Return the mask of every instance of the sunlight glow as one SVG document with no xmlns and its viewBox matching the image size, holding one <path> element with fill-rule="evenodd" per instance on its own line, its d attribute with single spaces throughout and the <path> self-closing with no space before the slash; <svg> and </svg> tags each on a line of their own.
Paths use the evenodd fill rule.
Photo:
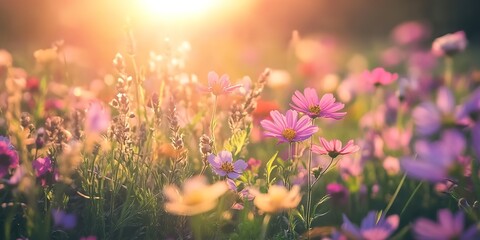
<svg viewBox="0 0 480 240">
<path fill-rule="evenodd" d="M 140 0 L 142 7 L 147 11 L 160 17 L 165 18 L 179 18 L 190 17 L 202 14 L 214 8 L 220 4 L 220 0 Z"/>
</svg>

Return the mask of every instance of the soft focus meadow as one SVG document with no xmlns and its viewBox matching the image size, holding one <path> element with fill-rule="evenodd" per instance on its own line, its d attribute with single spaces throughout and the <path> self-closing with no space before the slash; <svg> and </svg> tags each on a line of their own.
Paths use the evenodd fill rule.
<svg viewBox="0 0 480 240">
<path fill-rule="evenodd" d="M 422 21 L 406 21 L 395 26 L 382 43 L 361 51 L 329 35 L 305 35 L 293 28 L 286 47 L 275 56 L 287 58 L 288 66 L 270 68 L 267 59 L 261 67 L 255 49 L 243 49 L 241 60 L 255 63 L 256 72 L 222 71 L 238 67 L 225 61 L 221 71 L 209 64 L 208 55 L 193 54 L 196 40 L 161 39 L 158 48 L 145 54 L 130 18 L 121 18 L 117 26 L 125 32 L 117 36 L 124 44 L 98 70 L 73 53 L 68 41 L 58 40 L 25 56 L 0 48 L 0 239 L 361 239 L 370 240 L 393 239 L 480 239 L 480 70 L 474 70 L 478 46 L 472 43 L 463 29 L 437 35 Z M 201 73 L 190 72 L 189 64 L 203 62 Z M 231 46 L 223 42 L 215 49 L 207 49 L 214 55 Z M 32 59 L 33 64 L 25 64 L 25 59 Z"/>
</svg>

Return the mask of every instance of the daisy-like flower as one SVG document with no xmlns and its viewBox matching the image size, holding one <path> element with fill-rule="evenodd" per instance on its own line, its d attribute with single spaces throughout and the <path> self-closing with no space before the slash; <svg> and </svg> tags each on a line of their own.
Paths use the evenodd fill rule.
<svg viewBox="0 0 480 240">
<path fill-rule="evenodd" d="M 448 56 L 452 56 L 459 52 L 460 52 L 464 51 L 467 45 L 467 40 L 464 31 L 459 31 L 454 33 L 445 35 L 436 39 L 435 40 L 432 45 L 432 53 L 437 56 L 441 57 L 446 55 Z"/>
<path fill-rule="evenodd" d="M 284 116 L 278 111 L 275 110 L 270 112 L 270 115 L 273 121 L 269 120 L 262 120 L 260 123 L 265 130 L 264 136 L 269 137 L 274 137 L 278 139 L 279 143 L 288 142 L 299 142 L 307 139 L 311 137 L 314 133 L 318 131 L 318 127 L 314 126 L 311 122 L 309 116 L 303 116 L 298 120 L 298 112 L 294 110 L 288 110 Z"/>
<path fill-rule="evenodd" d="M 475 224 L 468 228 L 464 230 L 464 214 L 460 211 L 454 215 L 447 209 L 440 209 L 437 214 L 438 222 L 433 221 L 425 218 L 421 218 L 415 221 L 413 227 L 413 231 L 417 239 L 426 240 L 440 240 L 455 239 L 468 240 L 479 239 L 480 235 L 478 230 Z"/>
<path fill-rule="evenodd" d="M 313 119 L 319 117 L 328 118 L 332 118 L 338 120 L 343 118 L 346 114 L 346 112 L 337 112 L 344 108 L 344 104 L 336 102 L 332 94 L 326 94 L 319 100 L 318 96 L 314 88 L 305 88 L 303 95 L 300 91 L 296 91 L 292 97 L 293 104 L 289 104 L 293 109 L 297 111 L 305 114 L 309 116 Z"/>
<path fill-rule="evenodd" d="M 52 162 L 50 158 L 48 157 L 44 157 L 46 158 L 38 158 L 32 162 L 32 166 L 35 171 L 37 177 L 39 177 L 46 174 L 46 173 L 51 172 L 53 171 L 52 166 Z"/>
<path fill-rule="evenodd" d="M 242 86 L 239 84 L 235 85 L 231 85 L 229 78 L 229 76 L 225 74 L 220 77 L 219 76 L 216 72 L 212 71 L 208 73 L 208 86 L 200 86 L 199 89 L 202 92 L 207 93 L 211 93 L 217 96 L 224 94 L 228 94 L 231 93 Z"/>
<path fill-rule="evenodd" d="M 19 166 L 19 158 L 17 153 L 13 148 L 9 141 L 5 140 L 1 140 L 3 141 L 0 141 L 0 178 L 2 178 L 9 173 L 10 169 L 13 169 Z"/>
<path fill-rule="evenodd" d="M 357 239 L 376 240 L 380 240 L 387 239 L 398 227 L 400 219 L 398 215 L 392 215 L 386 218 L 383 214 L 377 219 L 377 213 L 374 211 L 370 211 L 367 215 L 362 221 L 360 228 L 356 226 L 343 214 L 343 219 L 342 230 L 349 238 L 347 239 Z"/>
<path fill-rule="evenodd" d="M 398 74 L 396 73 L 391 73 L 386 71 L 382 68 L 376 68 L 371 71 L 366 71 L 362 74 L 362 78 L 368 83 L 374 86 L 377 86 L 388 85 L 394 82 L 398 78 Z"/>
<path fill-rule="evenodd" d="M 231 179 L 235 179 L 239 177 L 248 166 L 246 162 L 242 160 L 238 160 L 233 163 L 232 153 L 228 151 L 220 151 L 217 156 L 211 153 L 208 157 L 208 160 L 211 165 L 212 169 L 220 176 L 226 176 Z"/>
<path fill-rule="evenodd" d="M 331 156 L 329 157 L 334 158 L 335 158 L 340 155 L 345 155 L 353 153 L 359 150 L 359 146 L 358 146 L 354 144 L 353 140 L 349 140 L 346 145 L 342 148 L 342 144 L 340 140 L 334 140 L 328 141 L 324 138 L 321 137 L 319 138 L 321 145 L 313 145 L 312 147 L 312 151 L 318 154 Z"/>
<path fill-rule="evenodd" d="M 300 188 L 297 184 L 293 186 L 290 191 L 284 186 L 280 185 L 274 185 L 269 188 L 268 193 L 264 194 L 260 193 L 259 191 L 254 189 L 250 189 L 249 192 L 255 197 L 254 202 L 255 206 L 260 210 L 267 213 L 273 213 L 294 208 L 297 207 L 301 200 Z"/>
<path fill-rule="evenodd" d="M 206 178 L 203 176 L 196 176 L 185 181 L 181 192 L 176 186 L 172 185 L 166 186 L 163 191 L 168 201 L 165 204 L 165 210 L 170 213 L 177 215 L 181 215 L 192 216 L 209 211 L 216 207 L 219 197 L 223 195 L 228 189 L 226 182 L 222 181 L 209 185 Z"/>
</svg>

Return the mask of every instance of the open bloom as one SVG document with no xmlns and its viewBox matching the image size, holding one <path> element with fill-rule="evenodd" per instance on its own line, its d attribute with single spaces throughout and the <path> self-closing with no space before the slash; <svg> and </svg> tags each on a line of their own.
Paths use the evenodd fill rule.
<svg viewBox="0 0 480 240">
<path fill-rule="evenodd" d="M 205 176 L 196 176 L 185 181 L 181 192 L 176 186 L 172 185 L 166 186 L 163 191 L 168 201 L 165 204 L 165 210 L 170 213 L 177 215 L 185 215 L 190 216 L 195 215 L 209 211 L 216 207 L 219 197 L 223 195 L 228 189 L 227 184 L 223 181 L 208 185 Z"/>
<path fill-rule="evenodd" d="M 459 52 L 464 51 L 467 45 L 467 40 L 464 31 L 459 31 L 454 33 L 445 35 L 436 39 L 435 40 L 432 45 L 432 53 L 437 56 L 452 56 Z"/>
<path fill-rule="evenodd" d="M 220 151 L 217 156 L 211 153 L 208 157 L 208 160 L 211 165 L 212 169 L 220 176 L 226 176 L 231 179 L 235 179 L 239 177 L 248 166 L 246 162 L 242 160 L 238 160 L 234 162 L 232 156 L 231 152 L 227 151 Z"/>
<path fill-rule="evenodd" d="M 342 229 L 345 234 L 351 239 L 379 240 L 387 239 L 398 227 L 400 219 L 398 215 L 392 215 L 386 218 L 383 215 L 377 218 L 377 213 L 374 211 L 370 211 L 367 215 L 362 221 L 360 228 L 351 223 L 349 219 L 343 214 L 343 220 Z"/>
<path fill-rule="evenodd" d="M 10 142 L 6 140 L 2 140 L 1 142 L 0 140 L 0 178 L 2 178 L 9 173 L 9 170 L 18 167 L 19 163 L 19 158 L 17 153 L 13 148 Z"/>
<path fill-rule="evenodd" d="M 220 77 L 219 76 L 216 72 L 211 71 L 208 75 L 208 86 L 200 86 L 199 89 L 202 92 L 207 93 L 211 93 L 217 96 L 220 95 L 225 94 L 229 94 L 242 86 L 239 84 L 235 85 L 231 85 L 230 81 L 229 80 L 229 76 L 225 74 Z"/>
<path fill-rule="evenodd" d="M 38 158 L 32 162 L 32 166 L 35 171 L 37 177 L 39 177 L 49 172 L 52 172 L 52 163 L 50 158 L 48 157 L 44 157 L 46 158 Z"/>
<path fill-rule="evenodd" d="M 324 94 L 320 101 L 314 88 L 304 88 L 304 95 L 300 91 L 296 91 L 292 97 L 292 102 L 294 103 L 289 105 L 296 111 L 306 114 L 312 118 L 322 117 L 325 118 L 332 118 L 338 120 L 343 118 L 346 114 L 346 112 L 337 112 L 344 108 L 344 104 L 336 102 L 332 94 Z"/>
<path fill-rule="evenodd" d="M 342 144 L 340 140 L 334 140 L 328 141 L 324 138 L 320 137 L 319 139 L 321 143 L 321 146 L 317 145 L 312 146 L 312 151 L 318 154 L 324 155 L 328 155 L 332 158 L 334 158 L 340 155 L 345 155 L 356 152 L 360 149 L 359 146 L 355 145 L 353 141 L 353 140 L 348 141 L 346 145 L 342 148 Z"/>
<path fill-rule="evenodd" d="M 301 200 L 300 187 L 297 185 L 293 186 L 290 191 L 284 186 L 280 185 L 274 185 L 269 188 L 268 193 L 264 194 L 261 193 L 256 190 L 250 189 L 250 193 L 251 193 L 255 196 L 254 203 L 257 208 L 262 211 L 269 213 L 273 213 L 297 207 Z"/>
<path fill-rule="evenodd" d="M 362 74 L 362 78 L 368 83 L 374 86 L 388 85 L 394 82 L 398 78 L 398 74 L 396 73 L 391 73 L 386 71 L 382 68 L 376 68 L 371 71 L 366 71 Z"/>
<path fill-rule="evenodd" d="M 479 233 L 475 224 L 468 228 L 469 229 L 464 229 L 464 214 L 460 211 L 454 215 L 447 209 L 442 209 L 438 211 L 437 216 L 438 222 L 433 221 L 425 218 L 421 218 L 416 220 L 413 226 L 413 231 L 417 239 L 424 240 L 442 240 L 455 239 L 468 240 L 479 239 Z"/>
<path fill-rule="evenodd" d="M 278 111 L 275 110 L 270 112 L 273 121 L 269 120 L 263 120 L 260 122 L 261 126 L 265 129 L 265 136 L 270 137 L 274 137 L 278 139 L 279 143 L 288 142 L 299 142 L 307 139 L 311 136 L 318 131 L 318 127 L 312 125 L 309 117 L 305 115 L 298 119 L 298 112 L 293 110 L 288 110 L 284 116 Z"/>
</svg>

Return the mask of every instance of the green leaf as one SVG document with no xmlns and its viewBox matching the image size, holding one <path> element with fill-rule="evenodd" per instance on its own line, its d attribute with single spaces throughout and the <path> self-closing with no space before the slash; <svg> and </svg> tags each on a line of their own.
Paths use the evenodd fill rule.
<svg viewBox="0 0 480 240">
<path fill-rule="evenodd" d="M 224 143 L 224 149 L 228 150 L 228 151 L 232 152 L 233 155 L 236 156 L 240 153 L 247 140 L 248 134 L 246 130 L 240 130 L 236 132 Z"/>
<path fill-rule="evenodd" d="M 273 171 L 277 166 L 278 165 L 273 165 L 274 162 L 277 157 L 279 152 L 277 151 L 269 160 L 266 165 L 266 176 L 267 184 L 270 186 L 274 179 L 271 179 L 271 175 Z"/>
</svg>

